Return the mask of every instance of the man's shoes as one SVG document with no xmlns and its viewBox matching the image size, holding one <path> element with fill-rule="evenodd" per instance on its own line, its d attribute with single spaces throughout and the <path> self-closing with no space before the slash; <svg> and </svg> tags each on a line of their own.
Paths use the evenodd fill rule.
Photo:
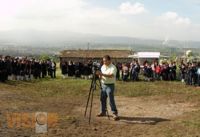
<svg viewBox="0 0 200 137">
<path fill-rule="evenodd" d="M 113 119 L 116 121 L 120 120 L 119 116 L 117 114 L 113 114 Z"/>
<path fill-rule="evenodd" d="M 99 117 L 105 117 L 107 115 L 104 113 L 100 113 L 95 116 Z"/>
<path fill-rule="evenodd" d="M 117 114 L 113 114 L 112 116 L 113 120 L 117 121 L 120 120 L 119 116 Z M 104 113 L 100 113 L 95 116 L 99 117 L 105 117 L 107 115 Z"/>
</svg>

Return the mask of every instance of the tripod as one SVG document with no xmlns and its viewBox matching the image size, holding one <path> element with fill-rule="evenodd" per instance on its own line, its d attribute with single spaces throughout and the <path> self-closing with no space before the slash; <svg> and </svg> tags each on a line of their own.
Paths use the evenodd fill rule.
<svg viewBox="0 0 200 137">
<path fill-rule="evenodd" d="M 92 78 L 92 80 L 90 88 L 88 97 L 86 106 L 85 111 L 84 117 L 86 117 L 89 103 L 90 102 L 89 118 L 89 123 L 90 125 L 91 117 L 93 103 L 93 98 L 94 90 L 95 92 L 97 85 L 102 91 L 102 86 L 100 80 L 97 76 L 96 74 L 96 70 L 94 70 Z M 109 119 L 110 119 L 109 116 L 107 108 L 106 110 L 108 118 Z M 98 84 L 97 82 L 98 80 Z"/>
</svg>

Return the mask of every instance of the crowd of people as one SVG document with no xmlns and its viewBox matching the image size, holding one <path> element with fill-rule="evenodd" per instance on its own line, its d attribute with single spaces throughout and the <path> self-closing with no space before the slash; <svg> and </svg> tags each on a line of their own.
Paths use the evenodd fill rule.
<svg viewBox="0 0 200 137">
<path fill-rule="evenodd" d="M 181 63 L 180 67 L 179 65 L 180 69 L 180 74 L 182 82 L 184 82 L 188 85 L 192 85 L 196 86 L 196 85 L 200 86 L 200 62 L 190 62 L 186 63 L 182 62 Z"/>
<path fill-rule="evenodd" d="M 134 62 L 128 63 L 119 63 L 113 64 L 116 66 L 117 70 L 116 78 L 117 80 L 128 81 L 137 81 L 141 80 L 150 81 L 160 80 L 167 81 L 172 81 L 179 80 L 189 85 L 199 85 L 200 87 L 200 63 L 195 62 L 189 63 L 184 63 L 183 60 L 179 66 L 178 67 L 176 62 L 171 61 L 170 63 L 166 61 L 166 62 L 159 63 L 156 59 L 153 63 L 146 61 L 141 65 L 139 64 L 137 60 L 132 61 Z M 61 62 L 60 66 L 64 77 L 68 76 L 71 77 L 77 77 L 89 78 L 92 74 L 92 68 L 95 64 L 91 61 L 85 62 L 85 63 L 69 61 L 70 62 Z M 100 61 L 99 63 L 94 63 L 96 64 L 100 64 L 97 66 L 101 67 L 102 63 Z"/>
<path fill-rule="evenodd" d="M 92 61 L 88 61 L 84 63 L 80 62 L 66 61 L 64 61 L 60 63 L 61 73 L 62 71 L 63 78 L 68 77 L 74 77 L 78 78 L 82 77 L 86 79 L 89 79 L 92 74 L 93 61 L 92 63 Z"/>
<path fill-rule="evenodd" d="M 138 81 L 139 79 L 139 74 L 142 74 L 144 78 L 144 80 L 148 81 L 159 80 L 164 80 L 166 81 L 170 80 L 172 81 L 177 80 L 177 73 L 176 75 L 177 69 L 175 61 L 170 63 L 164 62 L 161 64 L 160 65 L 158 61 L 153 61 L 155 62 L 151 63 L 147 61 L 144 62 L 143 65 L 140 65 L 137 60 L 135 60 L 129 64 L 122 64 L 122 79 L 123 81 L 127 81 L 128 79 L 134 81 Z M 120 68 L 119 66 L 118 68 Z"/>
<path fill-rule="evenodd" d="M 32 58 L 22 57 L 1 56 L 0 56 L 0 82 L 4 82 L 8 80 L 25 80 L 30 81 L 28 80 L 44 78 L 47 76 L 49 76 L 52 78 L 56 78 L 56 63 L 52 60 L 40 60 Z"/>
<path fill-rule="evenodd" d="M 160 80 L 169 81 L 179 80 L 186 83 L 188 85 L 196 85 L 200 86 L 200 62 L 192 62 L 184 63 L 183 60 L 177 68 L 177 62 L 169 62 L 171 63 L 165 62 L 160 63 L 156 60 L 152 62 L 145 61 L 141 66 L 136 59 L 132 62 L 128 63 L 115 63 L 117 70 L 116 79 L 124 81 L 137 81 L 141 80 L 150 81 Z M 28 80 L 44 78 L 48 76 L 52 78 L 56 78 L 56 65 L 55 61 L 49 59 L 45 60 L 40 60 L 32 58 L 22 57 L 0 56 L 0 82 L 4 82 L 7 80 Z M 100 68 L 103 62 L 92 62 L 91 60 L 86 62 L 82 62 L 64 61 L 60 63 L 61 73 L 62 71 L 63 78 L 68 77 L 83 78 L 88 79 L 92 77 L 93 67 L 95 66 Z"/>
</svg>

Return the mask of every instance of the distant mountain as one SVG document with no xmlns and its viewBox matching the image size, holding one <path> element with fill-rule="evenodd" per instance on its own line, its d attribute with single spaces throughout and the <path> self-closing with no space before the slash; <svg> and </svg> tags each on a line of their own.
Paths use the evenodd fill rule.
<svg viewBox="0 0 200 137">
<path fill-rule="evenodd" d="M 126 48 L 139 47 L 166 47 L 185 48 L 200 48 L 200 42 L 194 41 L 190 41 L 184 42 L 186 41 L 166 40 L 159 40 L 145 39 L 128 37 L 112 36 L 104 36 L 92 34 L 84 34 L 65 31 L 41 31 L 33 30 L 23 31 L 20 30 L 16 31 L 8 31 L 0 32 L 0 46 L 11 45 L 22 45 L 33 46 L 56 47 L 60 46 L 68 48 L 100 48 L 100 47 L 105 48 L 109 46 L 109 48 L 126 47 Z"/>
</svg>

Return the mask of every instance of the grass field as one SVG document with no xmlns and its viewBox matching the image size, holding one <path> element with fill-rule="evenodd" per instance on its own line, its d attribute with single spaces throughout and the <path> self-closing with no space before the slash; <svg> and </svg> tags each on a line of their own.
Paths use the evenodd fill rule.
<svg viewBox="0 0 200 137">
<path fill-rule="evenodd" d="M 88 137 L 93 136 L 104 136 L 115 137 L 120 136 L 124 137 L 128 136 L 131 137 L 135 136 L 148 137 L 196 137 L 200 136 L 200 88 L 196 87 L 187 86 L 179 82 L 129 82 L 125 83 L 119 80 L 116 85 L 116 102 L 121 120 L 119 121 L 108 120 L 107 118 L 96 118 L 95 115 L 99 109 L 99 88 L 95 92 L 94 102 L 92 116 L 92 123 L 88 125 L 88 118 L 83 117 L 87 97 L 91 80 L 86 80 L 70 78 L 62 79 L 58 71 L 58 77 L 55 79 L 48 78 L 40 80 L 35 80 L 30 82 L 16 81 L 10 81 L 6 83 L 0 83 L 0 119 L 1 126 L 0 131 L 0 136 L 8 137 L 21 136 L 45 136 L 60 137 L 64 136 L 68 137 L 75 136 L 73 137 L 82 136 Z M 5 113 L 10 112 L 16 112 L 20 113 L 29 112 L 39 112 L 37 111 L 58 113 L 59 119 L 56 127 L 50 128 L 47 134 L 36 134 L 33 129 L 25 128 L 7 128 L 4 124 L 6 120 Z"/>
</svg>

